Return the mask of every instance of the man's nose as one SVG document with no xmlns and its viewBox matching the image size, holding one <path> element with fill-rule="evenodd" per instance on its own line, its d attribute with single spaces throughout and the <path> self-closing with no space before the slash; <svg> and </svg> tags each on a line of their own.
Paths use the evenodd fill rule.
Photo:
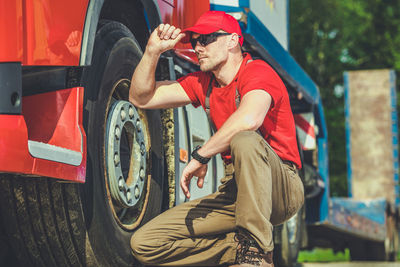
<svg viewBox="0 0 400 267">
<path fill-rule="evenodd" d="M 196 53 L 197 52 L 198 53 L 204 51 L 204 47 L 197 41 L 194 49 Z"/>
</svg>

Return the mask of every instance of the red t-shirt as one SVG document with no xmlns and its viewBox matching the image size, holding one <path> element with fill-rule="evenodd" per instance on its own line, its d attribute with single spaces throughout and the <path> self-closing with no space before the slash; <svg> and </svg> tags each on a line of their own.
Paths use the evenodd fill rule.
<svg viewBox="0 0 400 267">
<path fill-rule="evenodd" d="M 261 89 L 269 93 L 272 99 L 272 103 L 263 123 L 259 129 L 266 140 L 281 159 L 293 162 L 298 168 L 302 168 L 297 145 L 295 125 L 286 87 L 276 72 L 265 62 L 261 60 L 255 60 L 248 63 L 246 62 L 252 58 L 249 54 L 245 53 L 243 62 L 238 72 L 232 82 L 228 85 L 224 87 L 217 87 L 214 81 L 212 91 L 210 95 L 210 116 L 218 130 L 224 123 L 237 109 L 235 99 L 237 87 L 241 100 L 248 91 Z M 193 106 L 197 107 L 201 104 L 205 109 L 205 100 L 212 73 L 199 71 L 185 76 L 178 80 L 192 102 Z M 221 154 L 225 162 L 230 162 L 230 152 L 226 151 Z"/>
</svg>

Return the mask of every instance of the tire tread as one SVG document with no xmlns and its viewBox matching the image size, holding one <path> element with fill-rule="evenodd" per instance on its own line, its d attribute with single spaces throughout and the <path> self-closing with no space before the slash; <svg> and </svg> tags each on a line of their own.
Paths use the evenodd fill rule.
<svg viewBox="0 0 400 267">
<path fill-rule="evenodd" d="M 22 232 L 17 216 L 17 210 L 15 197 L 13 193 L 13 186 L 11 182 L 12 177 L 9 175 L 5 175 L 0 178 L 0 183 L 1 185 L 0 190 L 2 191 L 0 195 L 1 199 L 0 203 L 2 208 L 2 213 L 1 220 L 2 218 L 4 228 L 6 233 L 12 234 L 12 238 L 9 237 L 10 243 L 13 248 L 16 258 L 20 260 L 20 263 L 24 266 L 32 266 L 33 261 L 26 245 L 24 241 L 23 242 Z"/>
<path fill-rule="evenodd" d="M 86 235 L 79 229 L 85 229 L 84 224 L 82 211 L 80 206 L 75 199 L 79 199 L 77 185 L 71 184 L 62 184 L 55 181 L 51 181 L 47 178 L 27 177 L 22 177 L 7 175 L 1 178 L 1 186 L 2 218 L 6 231 L 11 237 L 13 249 L 21 266 L 86 266 L 84 256 Z M 77 240 L 82 240 L 82 244 L 78 244 Z"/>
</svg>

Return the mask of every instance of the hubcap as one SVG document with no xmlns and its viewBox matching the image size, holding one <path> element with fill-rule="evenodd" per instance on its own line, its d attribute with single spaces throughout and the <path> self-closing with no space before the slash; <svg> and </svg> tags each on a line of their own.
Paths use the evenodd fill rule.
<svg viewBox="0 0 400 267">
<path fill-rule="evenodd" d="M 297 234 L 297 218 L 298 214 L 296 213 L 295 215 L 286 222 L 287 223 L 288 237 L 290 243 L 293 244 L 295 243 Z"/>
<path fill-rule="evenodd" d="M 136 109 L 130 102 L 122 100 L 115 101 L 110 109 L 107 121 L 106 146 L 106 164 L 108 175 L 108 183 L 112 199 L 118 205 L 125 208 L 129 208 L 135 206 L 140 199 L 144 191 L 146 171 L 146 160 L 147 156 L 145 142 L 145 127 L 142 127 L 141 121 L 138 113 Z M 121 143 L 127 143 L 130 150 L 126 154 L 123 150 Z M 125 156 L 129 155 L 129 159 Z M 128 164 L 128 166 L 123 165 Z"/>
</svg>

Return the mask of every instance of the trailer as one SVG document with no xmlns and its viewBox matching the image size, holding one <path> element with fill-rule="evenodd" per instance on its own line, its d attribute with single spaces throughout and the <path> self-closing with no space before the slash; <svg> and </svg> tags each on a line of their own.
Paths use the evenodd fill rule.
<svg viewBox="0 0 400 267">
<path fill-rule="evenodd" d="M 332 248 L 337 252 L 349 248 L 351 260 L 396 261 L 398 251 L 399 225 L 398 151 L 398 127 L 396 106 L 395 75 L 393 70 L 363 70 L 344 72 L 345 96 L 346 136 L 348 180 L 348 197 L 330 197 L 326 195 L 326 202 L 322 202 L 317 198 L 307 202 L 308 248 L 316 246 Z"/>
<path fill-rule="evenodd" d="M 391 245 L 383 247 L 386 256 L 396 250 L 393 232 L 398 221 L 398 192 L 392 198 L 367 201 L 330 198 L 329 191 L 327 133 L 322 104 L 317 86 L 290 55 L 288 43 L 288 1 L 228 0 L 70 0 L 67 5 L 60 1 L 1 1 L 0 45 L 0 181 L 0 263 L 19 266 L 131 266 L 135 263 L 128 242 L 134 231 L 164 210 L 187 201 L 178 185 L 180 173 L 190 158 L 190 151 L 210 137 L 212 132 L 205 113 L 190 106 L 165 110 L 141 110 L 128 102 L 128 92 L 133 71 L 140 59 L 151 31 L 162 22 L 185 28 L 194 24 L 198 17 L 207 10 L 221 10 L 230 13 L 240 22 L 244 36 L 243 50 L 268 62 L 278 73 L 287 87 L 298 132 L 299 146 L 304 167 L 301 173 L 305 187 L 306 205 L 293 218 L 274 229 L 275 259 L 278 266 L 294 266 L 300 249 L 321 245 L 339 248 L 346 246 L 362 248 L 352 241 L 355 235 L 364 246 L 366 238 L 382 250 L 382 243 Z M 190 45 L 181 44 L 172 51 L 166 52 L 160 60 L 157 72 L 157 80 L 174 80 L 190 72 L 198 70 L 196 55 Z M 191 184 L 192 199 L 214 192 L 224 174 L 223 160 L 218 156 L 211 161 L 203 189 Z M 355 259 L 364 253 L 351 248 Z M 393 152 L 393 165 L 398 153 Z M 327 231 L 333 234 L 326 239 Z"/>
</svg>

